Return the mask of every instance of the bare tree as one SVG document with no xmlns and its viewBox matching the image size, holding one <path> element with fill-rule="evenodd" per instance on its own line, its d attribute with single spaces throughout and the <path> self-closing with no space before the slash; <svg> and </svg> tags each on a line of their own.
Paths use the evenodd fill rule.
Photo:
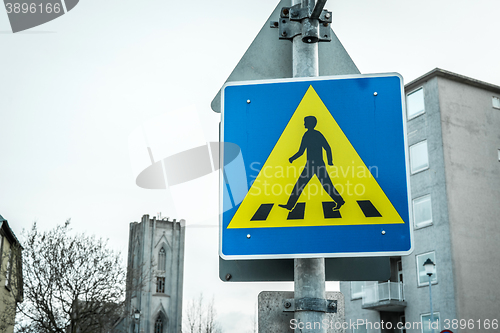
<svg viewBox="0 0 500 333">
<path fill-rule="evenodd" d="M 107 241 L 83 234 L 70 235 L 69 220 L 64 225 L 45 232 L 40 232 L 35 222 L 29 232 L 24 232 L 25 239 L 22 263 L 24 271 L 24 302 L 17 306 L 20 314 L 16 332 L 62 333 L 107 332 L 123 311 L 126 273 L 120 259 L 120 254 L 114 252 L 107 247 Z"/>
<path fill-rule="evenodd" d="M 257 302 L 254 306 L 254 313 L 253 317 L 254 317 L 252 321 L 252 327 L 251 332 L 254 333 L 258 333 L 258 305 Z"/>
<path fill-rule="evenodd" d="M 207 303 L 205 303 L 202 293 L 196 299 L 192 299 L 188 304 L 185 318 L 183 326 L 183 333 L 221 333 L 223 332 L 219 324 L 216 319 L 217 316 L 213 298 Z"/>
</svg>

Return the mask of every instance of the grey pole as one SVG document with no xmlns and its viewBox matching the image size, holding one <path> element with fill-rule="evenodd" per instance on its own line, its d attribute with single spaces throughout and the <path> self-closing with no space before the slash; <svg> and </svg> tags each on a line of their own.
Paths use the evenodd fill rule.
<svg viewBox="0 0 500 333">
<path fill-rule="evenodd" d="M 434 333 L 434 329 L 432 325 L 433 323 L 434 318 L 433 315 L 432 298 L 432 294 L 431 279 L 431 275 L 433 274 L 428 274 L 429 278 L 429 286 L 430 300 L 430 304 L 431 320 L 430 324 L 431 328 L 431 332 Z"/>
<path fill-rule="evenodd" d="M 310 259 L 294 259 L 294 291 L 295 305 L 299 299 L 308 298 L 325 299 L 325 263 L 324 258 L 314 258 Z M 299 35 L 293 38 L 293 77 L 313 77 L 319 75 L 318 56 L 318 43 L 306 43 L 302 41 L 302 36 Z M 298 325 L 295 332 L 308 333 L 326 333 L 326 325 L 322 325 L 322 320 L 326 318 L 325 313 L 312 311 L 295 311 L 295 317 L 297 324 L 304 323 L 304 328 L 300 329 Z M 292 6 L 303 2 L 303 7 L 307 6 L 308 1 L 313 2 L 312 7 L 314 7 L 314 0 L 292 0 Z M 315 326 L 315 323 L 320 324 Z M 311 328 L 308 328 L 308 323 Z"/>
<path fill-rule="evenodd" d="M 293 43 L 293 77 L 310 77 L 319 76 L 318 53 L 318 43 L 306 43 L 302 41 L 302 35 L 294 36 Z M 292 0 L 292 6 L 303 2 L 306 3 L 309 1 L 314 3 L 314 0 Z"/>
</svg>

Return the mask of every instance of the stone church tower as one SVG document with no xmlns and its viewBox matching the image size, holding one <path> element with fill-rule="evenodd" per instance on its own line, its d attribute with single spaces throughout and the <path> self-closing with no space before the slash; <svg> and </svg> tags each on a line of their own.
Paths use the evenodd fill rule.
<svg viewBox="0 0 500 333">
<path fill-rule="evenodd" d="M 183 278 L 185 232 L 185 221 L 151 218 L 144 214 L 140 223 L 134 222 L 130 223 L 128 254 L 126 308 L 125 316 L 119 326 L 119 331 L 130 333 L 181 333 L 182 305 Z"/>
</svg>

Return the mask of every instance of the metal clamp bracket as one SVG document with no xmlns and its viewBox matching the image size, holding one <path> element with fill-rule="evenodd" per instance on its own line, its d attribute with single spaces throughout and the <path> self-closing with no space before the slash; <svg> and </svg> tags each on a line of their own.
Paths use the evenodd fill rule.
<svg viewBox="0 0 500 333">
<path fill-rule="evenodd" d="M 293 38 L 298 35 L 302 35 L 302 39 L 304 43 L 327 42 L 331 41 L 331 33 L 330 24 L 332 21 L 332 14 L 329 10 L 322 9 L 326 1 L 318 1 L 313 9 L 312 6 L 315 1 L 309 0 L 307 4 L 303 7 L 302 4 L 298 4 L 291 7 L 282 7 L 280 15 L 280 21 L 275 21 L 271 22 L 271 28 L 279 28 L 279 39 L 284 39 L 292 41 Z"/>
<path fill-rule="evenodd" d="M 314 18 L 311 13 L 309 8 L 302 8 L 300 3 L 291 7 L 283 7 L 281 11 L 280 18 L 288 18 L 294 21 L 300 21 L 305 18 Z M 318 18 L 319 22 L 324 23 L 332 23 L 332 12 L 325 9 L 322 9 Z"/>
<path fill-rule="evenodd" d="M 293 299 L 285 299 L 283 303 L 284 310 L 282 311 L 287 312 L 310 311 L 328 313 L 337 313 L 337 300 L 333 300 L 313 298 L 302 298 L 297 300 L 297 302 Z"/>
</svg>

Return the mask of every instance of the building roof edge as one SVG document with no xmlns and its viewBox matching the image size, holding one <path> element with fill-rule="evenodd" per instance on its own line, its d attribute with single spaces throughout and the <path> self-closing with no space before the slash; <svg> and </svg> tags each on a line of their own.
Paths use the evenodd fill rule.
<svg viewBox="0 0 500 333">
<path fill-rule="evenodd" d="M 1 217 L 0 222 L 0 229 L 3 229 L 6 235 L 6 236 L 10 238 L 11 242 L 13 241 L 16 242 L 23 250 L 23 248 L 20 242 L 17 238 L 12 230 L 9 225 L 7 220 L 0 216 Z"/>
<path fill-rule="evenodd" d="M 405 85 L 405 90 L 411 90 L 416 86 L 429 79 L 437 76 L 445 78 L 466 84 L 488 90 L 496 93 L 500 93 L 500 86 L 485 82 L 452 72 L 438 68 L 436 68 L 421 76 L 406 84 Z"/>
</svg>

